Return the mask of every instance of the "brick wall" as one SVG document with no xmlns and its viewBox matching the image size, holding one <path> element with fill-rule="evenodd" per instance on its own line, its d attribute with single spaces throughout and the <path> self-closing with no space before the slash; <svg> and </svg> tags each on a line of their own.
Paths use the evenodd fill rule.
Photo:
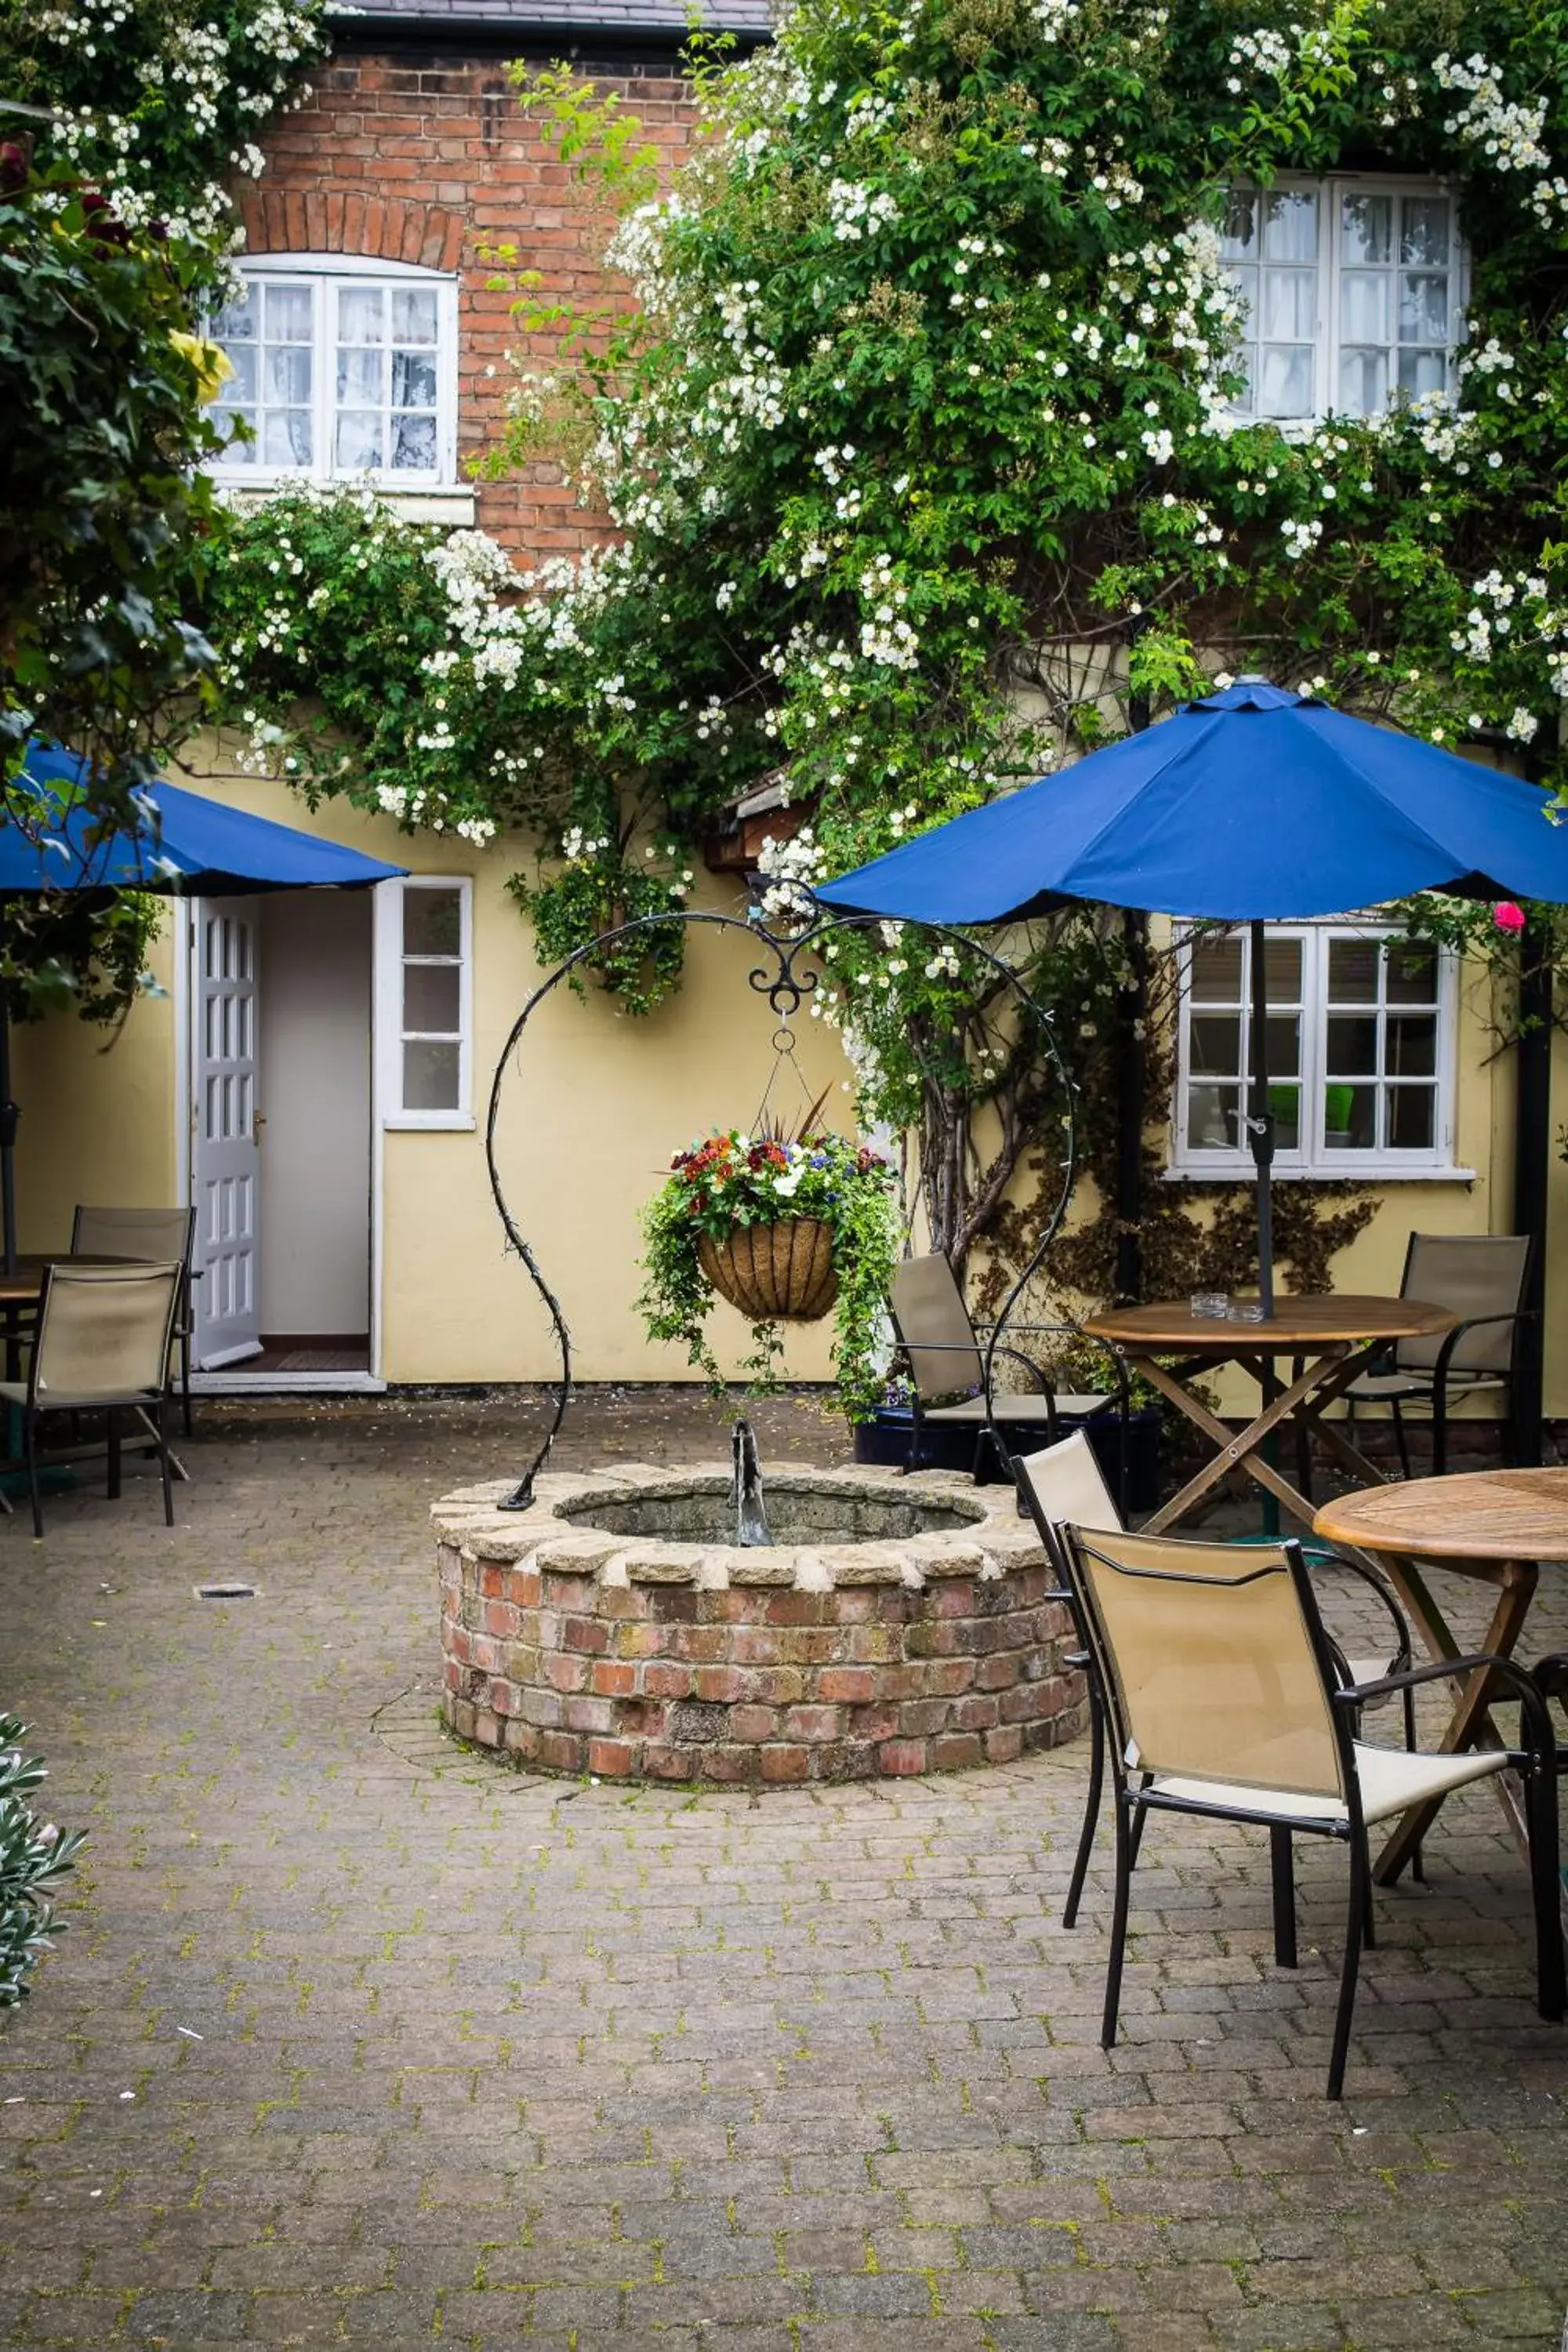
<svg viewBox="0 0 1568 2352">
<path fill-rule="evenodd" d="M 510 350 L 519 349 L 542 366 L 552 355 L 547 344 L 529 354 L 510 317 L 510 295 L 489 284 L 499 268 L 480 257 L 487 247 L 515 246 L 517 268 L 540 271 L 539 299 L 580 302 L 602 299 L 606 283 L 596 258 L 605 231 L 531 123 L 521 120 L 500 59 L 346 56 L 321 68 L 310 102 L 274 122 L 263 140 L 268 168 L 244 194 L 243 210 L 250 250 L 357 253 L 460 271 L 458 425 L 460 463 L 493 446 L 502 428 Z M 536 464 L 505 481 L 479 485 L 479 521 L 525 562 L 605 539 L 609 527 L 583 510 L 553 466 Z M 672 79 L 630 72 L 602 78 L 624 100 L 672 166 L 685 150 L 692 115 L 686 86 Z"/>
</svg>

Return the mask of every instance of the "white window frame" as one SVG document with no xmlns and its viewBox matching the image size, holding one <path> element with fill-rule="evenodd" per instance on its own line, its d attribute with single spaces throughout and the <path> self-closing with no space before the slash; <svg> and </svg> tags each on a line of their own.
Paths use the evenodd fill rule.
<svg viewBox="0 0 1568 2352">
<path fill-rule="evenodd" d="M 377 886 L 374 898 L 376 1083 L 382 1128 L 395 1130 L 472 1130 L 476 1124 L 472 1110 L 473 1030 L 473 884 L 470 877 L 435 873 L 410 876 Z M 427 889 L 457 890 L 460 902 L 458 1076 L 458 1104 L 436 1109 L 406 1107 L 404 1100 L 404 1046 L 406 1037 L 425 1033 L 406 1032 L 404 1025 L 404 935 L 405 894 Z"/>
<path fill-rule="evenodd" d="M 1358 413 L 1333 408 L 1331 396 L 1338 387 L 1341 350 L 1341 261 L 1338 226 L 1339 198 L 1344 194 L 1388 194 L 1396 197 L 1446 196 L 1452 208 L 1453 247 L 1449 268 L 1449 326 L 1446 388 L 1451 396 L 1457 386 L 1457 356 L 1466 339 L 1470 284 L 1470 254 L 1459 224 L 1458 193 L 1453 183 L 1439 176 L 1342 173 L 1318 179 L 1303 174 L 1283 174 L 1265 191 L 1246 183 L 1237 192 L 1264 197 L 1272 193 L 1314 193 L 1319 205 L 1318 306 L 1313 336 L 1313 400 L 1310 411 L 1294 416 L 1272 417 L 1232 408 L 1225 413 L 1234 429 L 1268 424 L 1286 433 L 1309 429 L 1335 415 L 1357 422 L 1372 421 Z M 1398 404 L 1398 387 L 1394 387 L 1381 415 Z"/>
<path fill-rule="evenodd" d="M 1458 957 L 1445 948 L 1437 950 L 1436 1067 L 1433 1145 L 1422 1150 L 1328 1150 L 1322 1136 L 1326 1104 L 1330 949 L 1332 942 L 1351 938 L 1363 943 L 1396 941 L 1405 936 L 1399 925 L 1345 918 L 1325 922 L 1268 923 L 1268 939 L 1300 940 L 1302 955 L 1300 1099 L 1310 1123 L 1294 1150 L 1276 1150 L 1274 1176 L 1355 1181 L 1367 1177 L 1467 1180 L 1474 1172 L 1456 1165 Z M 1190 931 L 1177 930 L 1179 983 L 1178 1061 L 1168 1175 L 1210 1181 L 1247 1181 L 1254 1166 L 1245 1136 L 1227 1149 L 1192 1146 L 1188 1141 L 1191 1066 Z M 1242 1066 L 1244 1081 L 1250 1055 L 1250 944 L 1246 926 L 1237 928 L 1243 945 Z"/>
<path fill-rule="evenodd" d="M 313 463 L 284 466 L 215 460 L 211 478 L 226 488 L 267 488 L 297 482 L 333 483 L 363 482 L 389 494 L 427 492 L 457 487 L 458 361 L 458 280 L 456 275 L 412 265 L 351 255 L 277 253 L 243 259 L 237 267 L 249 280 L 307 285 L 311 294 Z M 413 285 L 435 290 L 437 307 L 437 462 L 430 469 L 381 467 L 357 472 L 338 471 L 333 461 L 336 412 L 336 303 L 342 289 L 407 289 Z"/>
</svg>

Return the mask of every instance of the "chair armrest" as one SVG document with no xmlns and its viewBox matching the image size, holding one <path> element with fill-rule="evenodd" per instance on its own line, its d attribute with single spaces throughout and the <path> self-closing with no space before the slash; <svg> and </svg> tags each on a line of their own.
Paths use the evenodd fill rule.
<svg viewBox="0 0 1568 2352">
<path fill-rule="evenodd" d="M 1309 1559 L 1306 1562 L 1310 1571 L 1330 1569 L 1345 1571 L 1354 1576 L 1374 1593 L 1393 1624 L 1395 1633 L 1395 1671 L 1404 1672 L 1410 1667 L 1412 1654 L 1411 1637 L 1408 1622 L 1395 1595 L 1378 1571 L 1364 1563 L 1335 1552 Z"/>
<path fill-rule="evenodd" d="M 1001 1326 L 992 1322 L 973 1324 L 977 1334 L 1003 1329 L 1028 1334 L 1059 1334 L 1068 1336 L 1079 1343 L 1108 1358 L 1115 1382 L 1113 1396 L 1108 1394 L 1107 1402 L 1115 1402 L 1124 1420 L 1131 1410 L 1131 1392 L 1123 1353 L 1114 1343 L 1085 1332 L 1080 1326 L 1070 1322 L 1019 1323 L 1009 1320 Z"/>
<path fill-rule="evenodd" d="M 1555 1770 L 1556 1742 L 1542 1686 L 1533 1675 L 1512 1661 L 1493 1654 L 1475 1653 L 1452 1660 L 1436 1661 L 1358 1685 L 1350 1685 L 1331 1694 L 1335 1704 L 1354 1708 L 1369 1700 L 1442 1679 L 1454 1679 L 1484 1670 L 1492 1672 L 1512 1685 L 1521 1706 L 1521 1731 L 1529 1725 L 1535 1732 L 1525 1751 L 1540 1759 L 1548 1769 Z"/>
<path fill-rule="evenodd" d="M 1537 1317 L 1539 1309 L 1521 1308 L 1505 1313 L 1470 1318 L 1458 1324 L 1444 1339 L 1433 1365 L 1434 1384 L 1439 1386 L 1445 1385 L 1454 1351 L 1461 1339 L 1475 1329 L 1504 1324 L 1516 1324 Z"/>
</svg>

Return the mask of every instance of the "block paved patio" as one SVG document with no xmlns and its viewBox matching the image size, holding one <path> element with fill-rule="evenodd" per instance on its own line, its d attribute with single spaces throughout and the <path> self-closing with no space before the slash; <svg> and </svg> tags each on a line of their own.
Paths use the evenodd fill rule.
<svg viewBox="0 0 1568 2352">
<path fill-rule="evenodd" d="M 24 1712 L 51 1765 L 50 1813 L 92 1832 L 65 1938 L 26 2009 L 0 2023 L 0 2342 L 21 2347 L 551 2347 L 551 2352 L 1384 2352 L 1451 2344 L 1558 2349 L 1568 2295 L 1568 2033 L 1534 2019 L 1523 1871 L 1486 1790 L 1460 1793 L 1430 1841 L 1430 1885 L 1380 1897 L 1343 2107 L 1321 2099 L 1343 1888 L 1343 1857 L 1306 1844 L 1301 1859 L 1302 1968 L 1274 1969 L 1262 1833 L 1155 1824 L 1138 1878 L 1121 2046 L 1098 2048 L 1108 1877 L 1099 1870 L 1078 1932 L 1058 1924 L 1084 1784 L 1082 1745 L 1017 1766 L 899 1784 L 731 1794 L 574 1785 L 515 1775 L 452 1748 L 436 1727 L 437 1631 L 427 1503 L 450 1486 L 513 1468 L 535 1402 L 500 1398 L 206 1407 L 173 1534 L 141 1479 L 116 1508 L 85 1489 L 54 1501 L 41 1548 L 19 1517 L 0 1526 L 0 1699 Z M 561 1462 L 712 1456 L 724 1434 L 706 1406 L 666 1393 L 596 1396 L 575 1415 Z M 808 1404 L 776 1404 L 760 1415 L 764 1461 L 841 1459 L 842 1433 Z M 195 1600 L 198 1580 L 243 1575 L 258 1595 L 227 1606 Z M 1568 1591 L 1538 1619 L 1542 1640 L 1568 1641 Z M 1445 1579 L 1468 1633 L 1485 1614 Z"/>
</svg>

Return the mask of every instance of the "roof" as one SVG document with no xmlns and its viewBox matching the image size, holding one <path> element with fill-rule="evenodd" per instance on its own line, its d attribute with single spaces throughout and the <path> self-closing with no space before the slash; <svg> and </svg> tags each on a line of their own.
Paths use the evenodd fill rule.
<svg viewBox="0 0 1568 2352">
<path fill-rule="evenodd" d="M 371 6 L 328 11 L 334 47 L 363 51 L 389 40 L 398 46 L 441 44 L 518 48 L 546 40 L 560 48 L 599 52 L 669 54 L 684 46 L 691 30 L 688 0 L 374 0 Z M 776 12 L 770 0 L 701 0 L 700 19 L 705 27 L 736 36 L 743 47 L 751 47 L 769 36 Z"/>
</svg>

